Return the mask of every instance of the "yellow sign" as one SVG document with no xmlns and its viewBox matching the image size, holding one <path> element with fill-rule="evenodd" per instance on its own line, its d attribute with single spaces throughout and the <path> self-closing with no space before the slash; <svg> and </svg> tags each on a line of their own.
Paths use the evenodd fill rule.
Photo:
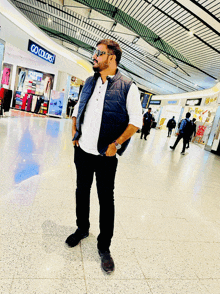
<svg viewBox="0 0 220 294">
<path fill-rule="evenodd" d="M 206 98 L 205 103 L 205 105 L 207 105 L 217 101 L 217 95 L 216 97 L 208 98 Z"/>
</svg>

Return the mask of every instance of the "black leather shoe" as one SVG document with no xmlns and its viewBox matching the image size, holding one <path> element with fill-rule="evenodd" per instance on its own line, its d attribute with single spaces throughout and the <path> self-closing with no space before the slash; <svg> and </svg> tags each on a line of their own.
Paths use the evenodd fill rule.
<svg viewBox="0 0 220 294">
<path fill-rule="evenodd" d="M 76 233 L 71 234 L 66 240 L 65 243 L 70 247 L 75 247 L 80 241 L 81 240 L 87 237 L 88 237 L 89 233 L 90 232 L 81 232 L 80 229 L 78 229 L 74 232 Z"/>
<path fill-rule="evenodd" d="M 109 251 L 102 251 L 98 250 L 99 254 L 101 258 L 101 265 L 104 271 L 108 274 L 112 273 L 114 271 L 115 267 L 114 262 Z"/>
</svg>

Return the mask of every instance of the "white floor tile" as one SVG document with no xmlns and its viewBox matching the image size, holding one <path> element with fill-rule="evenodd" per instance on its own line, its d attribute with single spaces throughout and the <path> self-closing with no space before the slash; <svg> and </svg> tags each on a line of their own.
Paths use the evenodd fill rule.
<svg viewBox="0 0 220 294">
<path fill-rule="evenodd" d="M 64 243 L 66 238 L 63 238 L 63 236 L 43 235 L 31 234 L 27 234 L 24 240 L 23 244 L 18 261 L 15 265 L 15 279 L 32 279 L 36 278 L 43 279 L 84 279 L 82 259 L 80 248 L 80 245 L 73 250 L 68 248 L 67 249 Z"/>
<path fill-rule="evenodd" d="M 198 280 L 184 280 L 180 279 L 182 280 L 149 280 L 148 282 L 150 287 L 153 294 L 181 294 L 195 294 L 193 293 L 200 294 L 206 294 L 211 293 L 215 294 L 215 292 L 208 292 L 207 288 Z"/>
<path fill-rule="evenodd" d="M 118 294 L 125 294 L 123 293 L 130 294 L 139 294 L 141 293 L 150 294 L 152 293 L 150 289 L 146 280 L 131 280 L 133 279 L 127 280 L 113 280 L 93 279 L 87 279 L 87 282 L 88 294 L 95 294 L 93 293 L 100 294 L 104 294 L 102 293 L 109 294 L 113 294 L 111 293 Z"/>
<path fill-rule="evenodd" d="M 20 293 L 30 294 L 34 293 L 39 294 L 85 294 L 86 292 L 85 280 L 83 279 L 69 279 L 63 278 L 65 279 L 15 279 L 12 286 L 11 294 L 22 294 Z"/>
<path fill-rule="evenodd" d="M 11 285 L 12 283 L 12 279 L 0 279 L 0 293 L 9 294 L 10 292 Z"/>
<path fill-rule="evenodd" d="M 76 173 L 74 162 L 74 152 L 71 140 L 71 120 L 59 120 L 54 118 L 26 117 L 18 117 L 0 119 L 0 164 L 1 168 L 0 211 L 1 257 L 0 280 L 0 292 L 6 294 L 57 294 L 131 293 L 172 294 L 218 294 L 220 274 L 220 212 L 219 191 L 220 157 L 204 150 L 202 146 L 192 143 L 185 156 L 180 155 L 182 141 L 173 152 L 169 147 L 175 140 L 174 136 L 168 139 L 166 131 L 152 130 L 147 141 L 140 140 L 140 134 L 135 134 L 126 152 L 119 160 L 115 188 L 115 232 L 112 240 L 111 251 L 115 264 L 115 272 L 107 276 L 101 269 L 101 262 L 97 250 L 97 237 L 99 233 L 99 206 L 95 181 L 92 186 L 91 193 L 90 222 L 90 235 L 77 246 L 70 249 L 65 246 L 65 239 L 76 230 L 75 201 Z"/>
</svg>

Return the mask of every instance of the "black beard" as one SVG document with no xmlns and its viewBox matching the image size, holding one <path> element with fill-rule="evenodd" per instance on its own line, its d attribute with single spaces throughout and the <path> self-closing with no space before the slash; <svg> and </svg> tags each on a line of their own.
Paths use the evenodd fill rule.
<svg viewBox="0 0 220 294">
<path fill-rule="evenodd" d="M 100 69 L 98 68 L 94 68 L 93 66 L 93 69 L 95 73 L 99 73 L 100 71 Z"/>
</svg>

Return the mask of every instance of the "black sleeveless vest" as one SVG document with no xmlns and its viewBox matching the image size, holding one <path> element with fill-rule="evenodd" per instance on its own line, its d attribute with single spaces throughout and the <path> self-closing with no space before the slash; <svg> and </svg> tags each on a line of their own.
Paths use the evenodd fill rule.
<svg viewBox="0 0 220 294">
<path fill-rule="evenodd" d="M 124 76 L 117 70 L 116 75 L 112 79 L 108 77 L 108 83 L 106 92 L 104 100 L 104 104 L 102 116 L 101 125 L 99 136 L 97 149 L 101 155 L 105 155 L 107 149 L 109 144 L 110 144 L 120 137 L 120 135 L 124 132 L 128 125 L 129 119 L 126 107 L 127 95 L 131 85 L 132 81 Z M 77 131 L 73 139 L 74 140 L 78 140 L 81 135 L 81 124 L 83 123 L 84 115 L 86 108 L 88 102 L 91 97 L 95 87 L 99 74 L 95 74 L 93 77 L 89 77 L 86 81 L 81 93 L 80 97 L 80 101 L 76 124 Z M 130 141 L 130 139 L 123 143 L 121 148 L 117 152 L 120 156 L 124 152 L 128 145 Z"/>
</svg>

